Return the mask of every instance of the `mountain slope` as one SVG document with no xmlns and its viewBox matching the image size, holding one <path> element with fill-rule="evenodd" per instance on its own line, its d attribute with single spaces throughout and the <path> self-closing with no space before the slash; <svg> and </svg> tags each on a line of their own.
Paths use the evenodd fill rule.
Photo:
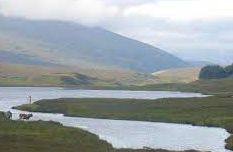
<svg viewBox="0 0 233 152">
<path fill-rule="evenodd" d="M 184 68 L 170 69 L 159 71 L 151 74 L 161 83 L 189 83 L 198 80 L 199 74 L 199 73 L 201 69 L 200 67 L 187 67 L 189 68 Z"/>
<path fill-rule="evenodd" d="M 55 21 L 38 21 L 14 18 L 0 17 L 0 51 L 10 52 L 16 54 L 25 54 L 41 60 L 41 62 L 49 62 L 55 64 L 61 64 L 85 67 L 111 67 L 127 69 L 144 72 L 152 72 L 169 68 L 183 67 L 187 65 L 187 63 L 176 57 L 164 51 L 144 43 L 124 37 L 98 27 L 86 27 L 75 23 Z"/>
<path fill-rule="evenodd" d="M 146 74 L 138 73 L 121 69 L 83 69 L 74 67 L 60 66 L 56 66 L 34 65 L 22 64 L 18 63 L 16 64 L 12 64 L 0 62 L 0 86 L 67 86 L 74 85 L 78 87 L 98 88 L 107 87 L 115 87 L 135 85 L 140 85 L 153 84 L 157 82 L 154 77 Z"/>
</svg>

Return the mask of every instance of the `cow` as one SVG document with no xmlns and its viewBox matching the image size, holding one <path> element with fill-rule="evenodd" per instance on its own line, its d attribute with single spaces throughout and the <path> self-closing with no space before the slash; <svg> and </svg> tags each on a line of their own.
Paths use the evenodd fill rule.
<svg viewBox="0 0 233 152">
<path fill-rule="evenodd" d="M 29 120 L 32 116 L 33 118 L 33 114 L 25 114 L 21 113 L 20 115 L 19 113 L 19 120 Z"/>
</svg>

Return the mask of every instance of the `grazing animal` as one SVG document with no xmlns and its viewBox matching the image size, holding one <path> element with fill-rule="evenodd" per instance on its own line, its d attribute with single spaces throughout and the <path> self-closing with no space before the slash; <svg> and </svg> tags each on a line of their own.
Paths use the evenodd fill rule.
<svg viewBox="0 0 233 152">
<path fill-rule="evenodd" d="M 19 119 L 22 120 L 28 120 L 32 117 L 34 116 L 31 114 L 21 114 L 23 113 L 19 114 Z"/>
<path fill-rule="evenodd" d="M 5 117 L 8 119 L 12 119 L 12 113 L 9 111 L 8 111 L 4 113 Z"/>
</svg>

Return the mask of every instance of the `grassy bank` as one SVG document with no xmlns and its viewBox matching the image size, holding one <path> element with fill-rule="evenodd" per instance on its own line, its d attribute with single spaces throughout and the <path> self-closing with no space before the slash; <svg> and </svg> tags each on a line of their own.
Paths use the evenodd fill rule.
<svg viewBox="0 0 233 152">
<path fill-rule="evenodd" d="M 212 94 L 229 95 L 233 95 L 233 78 L 225 78 L 227 79 L 222 79 L 204 80 L 200 80 L 185 84 L 186 83 L 174 83 L 160 84 L 156 84 L 140 86 L 131 86 L 125 87 L 126 89 L 133 90 L 146 90 L 163 91 L 161 90 L 168 91 L 174 91 L 193 92 L 198 92 L 208 94 Z"/>
<path fill-rule="evenodd" d="M 12 121 L 4 119 L 3 113 L 0 113 L 0 147 L 1 151 L 6 152 L 169 152 L 165 150 L 141 150 L 119 149 L 114 149 L 111 145 L 104 141 L 99 139 L 96 135 L 87 132 L 77 128 L 72 128 L 64 127 L 59 124 L 52 122 L 41 122 L 43 121 L 36 122 L 32 122 Z"/>
<path fill-rule="evenodd" d="M 61 125 L 49 122 L 20 122 L 14 121 L 4 120 L 1 114 L 0 121 L 0 147 L 1 151 L 8 152 L 47 152 L 45 151 L 54 152 L 68 152 L 79 151 L 81 152 L 86 151 L 90 151 L 90 152 L 94 149 L 99 152 L 106 151 L 106 149 L 112 149 L 111 145 L 108 144 L 104 141 L 99 140 L 97 136 L 78 129 L 68 128 L 62 127 Z"/>
<path fill-rule="evenodd" d="M 118 85 L 112 86 L 114 85 L 104 86 L 93 86 L 88 89 L 93 89 L 112 90 L 124 90 L 143 91 L 141 90 L 148 91 L 173 91 L 192 92 L 197 92 L 206 94 L 219 95 L 233 95 L 233 78 L 225 78 L 227 79 L 223 79 L 203 80 L 199 80 L 189 83 L 167 83 L 144 85 Z"/>
<path fill-rule="evenodd" d="M 197 125 L 208 126 L 215 126 L 224 128 L 228 130 L 228 132 L 233 133 L 233 100 L 230 96 L 215 96 L 203 98 L 173 99 L 145 100 L 123 99 L 66 99 L 46 100 L 42 100 L 35 103 L 31 105 L 24 105 L 17 108 L 22 110 L 42 112 L 64 113 L 65 115 L 82 117 L 103 118 L 117 119 L 134 120 L 153 121 L 166 122 L 181 123 Z M 226 147 L 229 149 L 233 149 L 233 136 L 227 140 L 228 143 Z"/>
<path fill-rule="evenodd" d="M 121 78 L 117 79 L 103 79 L 96 77 L 89 76 L 77 73 L 53 71 L 49 73 L 49 70 L 37 73 L 33 73 L 34 69 L 33 71 L 29 71 L 25 74 L 20 70 L 21 73 L 16 73 L 8 72 L 11 74 L 4 74 L 4 70 L 0 76 L 0 86 L 3 87 L 62 87 L 82 89 L 87 89 L 118 90 L 137 90 L 170 91 L 198 92 L 209 94 L 229 94 L 233 95 L 233 78 L 210 80 L 199 80 L 189 83 L 161 83 L 161 81 L 156 78 L 152 78 L 148 77 L 148 79 L 145 75 L 139 76 L 141 75 L 136 75 L 127 77 L 122 74 Z"/>
<path fill-rule="evenodd" d="M 47 67 L 36 65 L 10 64 L 6 63 L 0 63 L 0 86 L 2 87 L 6 86 L 11 87 L 44 87 L 42 86 L 51 87 L 70 87 L 82 89 L 100 89 L 123 90 L 164 90 L 197 92 L 201 92 L 211 94 L 233 93 L 233 78 L 222 79 L 214 80 L 197 80 L 199 71 L 200 69 L 191 68 L 171 69 L 163 71 L 158 72 L 153 76 L 147 74 L 137 73 L 131 71 L 111 69 L 77 69 L 72 67 L 54 66 L 47 66 Z M 183 83 L 185 82 L 192 82 L 190 83 Z"/>
</svg>

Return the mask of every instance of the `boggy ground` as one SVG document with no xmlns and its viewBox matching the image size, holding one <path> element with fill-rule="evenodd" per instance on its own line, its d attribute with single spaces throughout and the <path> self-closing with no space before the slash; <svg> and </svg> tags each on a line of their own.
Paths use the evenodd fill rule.
<svg viewBox="0 0 233 152">
<path fill-rule="evenodd" d="M 96 135 L 87 132 L 77 128 L 72 128 L 64 127 L 58 123 L 50 122 L 44 122 L 40 121 L 36 122 L 30 122 L 16 121 L 6 120 L 2 113 L 0 113 L 0 151 L 3 152 L 169 152 L 165 150 L 141 150 L 119 149 L 114 149 L 111 145 L 104 141 L 99 139 Z"/>
<path fill-rule="evenodd" d="M 24 105 L 16 108 L 23 110 L 39 112 L 62 113 L 69 116 L 99 118 L 130 120 L 154 121 L 157 122 L 167 122 L 189 124 L 204 126 L 213 126 L 225 128 L 229 133 L 233 133 L 233 97 L 226 95 L 219 95 L 215 96 L 200 98 L 190 98 L 168 99 L 149 100 L 133 99 L 66 99 L 44 100 L 38 101 L 31 105 Z M 233 135 L 226 140 L 227 142 L 226 148 L 233 150 Z"/>
</svg>

